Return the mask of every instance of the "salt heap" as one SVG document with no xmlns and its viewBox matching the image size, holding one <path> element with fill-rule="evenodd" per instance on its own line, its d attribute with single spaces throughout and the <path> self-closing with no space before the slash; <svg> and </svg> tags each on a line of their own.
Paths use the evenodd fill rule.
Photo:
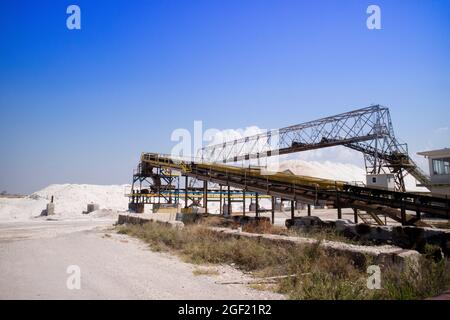
<svg viewBox="0 0 450 320">
<path fill-rule="evenodd" d="M 279 167 L 283 170 L 290 169 L 294 174 L 342 181 L 350 183 L 361 182 L 366 184 L 366 173 L 364 169 L 353 164 L 345 163 L 338 163 L 327 161 L 323 162 L 311 161 L 306 161 L 297 159 L 299 160 L 289 160 L 281 163 Z M 415 178 L 410 175 L 406 175 L 404 179 L 406 190 L 412 192 L 428 192 L 428 189 L 421 187 L 417 187 L 417 182 Z"/>
<path fill-rule="evenodd" d="M 91 203 L 95 203 L 99 205 L 101 209 L 108 209 L 116 211 L 125 211 L 128 207 L 128 198 L 124 195 L 130 191 L 130 185 L 99 185 L 77 184 L 54 184 L 23 198 L 0 198 L 0 221 L 17 221 L 30 219 L 39 216 L 53 196 L 55 205 L 55 214 L 59 217 L 80 217 L 82 212 L 86 210 L 87 204 Z"/>
<path fill-rule="evenodd" d="M 101 209 L 123 210 L 127 210 L 128 204 L 128 200 L 125 196 L 130 191 L 130 185 L 100 185 L 78 184 L 54 184 L 45 188 L 30 195 L 30 198 L 37 200 L 43 199 L 50 201 L 53 195 L 56 208 L 55 209 L 55 213 L 80 213 L 85 210 L 88 203 L 94 203 L 99 205 Z"/>
</svg>

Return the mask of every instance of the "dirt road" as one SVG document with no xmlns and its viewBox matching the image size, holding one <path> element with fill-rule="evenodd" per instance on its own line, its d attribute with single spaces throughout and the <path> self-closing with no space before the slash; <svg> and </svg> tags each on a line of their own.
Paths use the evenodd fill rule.
<svg viewBox="0 0 450 320">
<path fill-rule="evenodd" d="M 219 275 L 194 275 L 193 271 L 198 267 L 180 261 L 177 257 L 164 253 L 151 252 L 142 242 L 124 235 L 119 235 L 108 229 L 113 223 L 112 219 L 101 219 L 97 221 L 39 221 L 4 223 L 0 224 L 0 299 L 281 299 L 281 295 L 265 291 L 254 290 L 242 285 L 223 285 L 215 282 L 231 281 L 248 278 L 240 272 L 229 266 L 212 267 L 219 271 Z M 67 273 L 68 266 L 78 266 L 80 273 L 80 289 L 68 289 L 66 282 L 75 273 Z"/>
</svg>

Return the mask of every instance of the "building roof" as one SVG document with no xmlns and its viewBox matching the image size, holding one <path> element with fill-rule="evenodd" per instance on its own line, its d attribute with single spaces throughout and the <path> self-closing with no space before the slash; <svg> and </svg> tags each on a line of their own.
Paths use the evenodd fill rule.
<svg viewBox="0 0 450 320">
<path fill-rule="evenodd" d="M 445 148 L 443 149 L 426 151 L 422 152 L 419 152 L 416 154 L 421 155 L 427 157 L 440 157 L 445 156 L 443 157 L 450 156 L 450 148 Z"/>
</svg>

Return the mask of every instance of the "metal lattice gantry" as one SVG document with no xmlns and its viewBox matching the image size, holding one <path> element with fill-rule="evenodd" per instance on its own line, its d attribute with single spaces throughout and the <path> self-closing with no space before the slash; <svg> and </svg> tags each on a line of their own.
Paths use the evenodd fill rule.
<svg viewBox="0 0 450 320">
<path fill-rule="evenodd" d="M 146 204 L 155 203 L 165 203 L 170 204 L 179 202 L 179 196 L 176 191 L 179 187 L 179 176 L 173 173 L 170 169 L 166 168 L 150 166 L 144 162 L 139 164 L 137 169 L 133 174 L 133 179 L 131 189 L 130 199 L 132 203 L 148 203 Z M 158 194 L 158 197 L 149 197 L 150 194 Z"/>
<path fill-rule="evenodd" d="M 380 105 L 375 105 L 368 107 L 304 123 L 266 132 L 205 147 L 201 151 L 201 156 L 204 161 L 217 162 L 233 162 L 244 161 L 328 147 L 342 145 L 363 153 L 367 174 L 393 173 L 395 178 L 397 191 L 405 191 L 404 176 L 409 172 L 421 183 L 426 186 L 429 184 L 429 179 L 418 167 L 409 156 L 406 144 L 399 143 L 395 136 L 390 115 L 388 108 Z"/>
</svg>

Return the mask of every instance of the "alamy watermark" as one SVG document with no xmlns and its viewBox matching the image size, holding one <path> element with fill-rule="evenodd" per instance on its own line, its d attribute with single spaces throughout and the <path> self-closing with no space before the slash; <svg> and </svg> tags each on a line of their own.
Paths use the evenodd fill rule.
<svg viewBox="0 0 450 320">
<path fill-rule="evenodd" d="M 369 30 L 380 30 L 381 28 L 381 10 L 379 6 L 377 5 L 369 5 L 366 11 L 369 16 L 366 21 L 366 25 Z"/>
<path fill-rule="evenodd" d="M 186 160 L 191 160 L 201 162 L 236 162 L 244 166 L 258 166 L 262 168 L 263 174 L 268 175 L 279 171 L 279 160 L 278 153 L 280 137 L 278 130 L 264 130 L 254 126 L 248 127 L 244 129 L 230 129 L 220 130 L 215 128 L 211 128 L 204 130 L 202 121 L 194 121 L 193 126 L 193 132 L 185 128 L 180 128 L 173 130 L 171 137 L 171 141 L 176 143 L 172 148 L 170 153 L 171 159 Z M 253 155 L 248 159 L 242 159 L 246 155 Z M 235 158 L 239 159 L 236 161 L 230 161 Z"/>
<path fill-rule="evenodd" d="M 367 272 L 369 275 L 367 279 L 367 283 L 366 284 L 368 289 L 374 290 L 375 289 L 381 289 L 381 270 L 379 266 L 377 265 L 371 265 L 367 267 Z"/>
<path fill-rule="evenodd" d="M 81 10 L 79 6 L 77 5 L 69 5 L 66 10 L 66 13 L 70 15 L 66 18 L 66 25 L 69 30 L 80 30 L 81 28 Z"/>
<path fill-rule="evenodd" d="M 66 285 L 67 289 L 72 290 L 80 290 L 81 288 L 81 268 L 77 265 L 69 265 L 66 270 L 66 273 L 69 274 L 69 275 L 66 281 Z"/>
<path fill-rule="evenodd" d="M 381 30 L 381 9 L 379 5 L 372 4 L 367 7 L 366 12 L 370 16 L 368 16 L 366 21 L 366 25 L 369 30 Z M 69 30 L 81 30 L 81 10 L 78 5 L 72 4 L 67 7 L 66 12 L 69 15 L 66 20 L 66 25 Z"/>
</svg>

